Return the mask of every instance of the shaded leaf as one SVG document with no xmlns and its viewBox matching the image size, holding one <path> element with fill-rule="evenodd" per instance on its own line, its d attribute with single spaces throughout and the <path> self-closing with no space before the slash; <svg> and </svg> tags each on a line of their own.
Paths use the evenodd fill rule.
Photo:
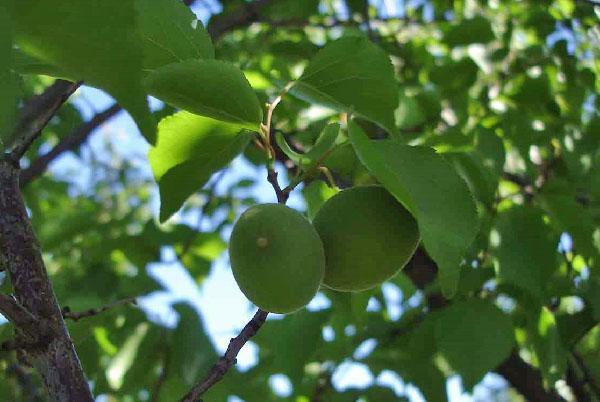
<svg viewBox="0 0 600 402">
<path fill-rule="evenodd" d="M 406 146 L 390 140 L 372 141 L 368 138 L 356 123 L 350 121 L 349 134 L 352 143 L 361 161 L 380 182 L 408 209 L 418 222 L 421 237 L 427 251 L 439 266 L 439 279 L 445 294 L 450 297 L 456 291 L 460 274 L 459 266 L 463 255 L 473 240 L 478 230 L 478 224 L 474 201 L 465 183 L 445 160 L 430 148 Z"/>
<path fill-rule="evenodd" d="M 500 213 L 497 219 L 497 240 L 492 235 L 492 244 L 495 249 L 494 253 L 497 259 L 497 269 L 500 280 L 526 290 L 541 300 L 545 299 L 547 283 L 557 266 L 557 254 L 556 249 L 558 242 L 558 238 L 550 238 L 549 230 L 541 212 L 536 208 L 529 206 L 515 206 L 515 207 Z"/>
<path fill-rule="evenodd" d="M 499 308 L 488 302 L 476 299 L 458 302 L 440 312 L 436 322 L 435 334 L 439 351 L 443 354 L 450 364 L 462 377 L 465 385 L 469 389 L 479 382 L 486 373 L 494 369 L 510 354 L 514 344 L 514 336 L 512 323 L 510 317 L 504 314 Z"/>
<path fill-rule="evenodd" d="M 276 141 L 281 150 L 293 161 L 298 165 L 304 165 L 309 169 L 317 164 L 333 146 L 338 136 L 340 125 L 338 124 L 329 124 L 323 129 L 314 145 L 302 155 L 292 150 L 281 133 L 282 132 L 276 132 Z"/>
<path fill-rule="evenodd" d="M 564 349 L 555 317 L 553 313 L 545 307 L 536 309 L 530 309 L 527 313 L 529 317 L 527 324 L 527 329 L 532 343 L 533 349 L 538 359 L 540 368 L 543 376 L 548 384 L 553 384 L 563 376 L 567 363 L 567 351 Z"/>
<path fill-rule="evenodd" d="M 293 0 L 279 0 L 269 4 L 263 12 L 270 18 L 274 20 L 306 19 L 318 11 L 319 0 L 305 0 L 301 1 Z"/>
<path fill-rule="evenodd" d="M 179 304 L 173 307 L 179 314 L 179 322 L 173 334 L 172 342 L 170 346 L 171 353 L 169 361 L 170 369 L 173 376 L 181 379 L 189 386 L 193 385 L 201 375 L 207 373 L 218 358 L 217 352 L 212 344 L 210 339 L 206 333 L 198 312 L 193 309 L 190 305 L 184 304 Z"/>
<path fill-rule="evenodd" d="M 394 122 L 394 111 L 398 104 L 398 91 L 393 68 L 388 56 L 380 49 L 365 38 L 359 37 L 345 37 L 329 44 L 322 49 L 312 60 L 292 89 L 292 93 L 310 102 L 316 102 L 340 111 L 352 113 L 372 121 L 393 134 L 397 132 Z"/>
<path fill-rule="evenodd" d="M 310 220 L 312 220 L 320 208 L 325 202 L 328 199 L 335 195 L 338 191 L 330 187 L 324 182 L 319 180 L 313 181 L 302 189 L 302 193 L 306 202 L 307 206 L 307 214 Z"/>
<path fill-rule="evenodd" d="M 304 374 L 304 368 L 322 341 L 321 330 L 329 315 L 328 311 L 310 312 L 304 309 L 295 313 L 286 315 L 282 320 L 268 320 L 254 339 L 261 349 L 261 358 L 268 362 L 269 371 L 273 373 L 284 373 L 289 376 L 293 383 L 299 382 Z"/>
<path fill-rule="evenodd" d="M 458 25 L 454 25 L 444 34 L 444 40 L 449 47 L 468 45 L 474 43 L 486 43 L 494 39 L 495 37 L 490 21 L 486 18 L 481 16 L 477 16 L 470 19 L 459 21 Z"/>
<path fill-rule="evenodd" d="M 17 77 L 12 71 L 12 47 L 13 43 L 12 24 L 6 11 L 4 3 L 0 3 L 0 82 L 2 85 L 2 94 L 0 97 L 0 152 L 5 145 L 9 145 L 16 113 L 18 90 L 18 84 Z"/>
</svg>

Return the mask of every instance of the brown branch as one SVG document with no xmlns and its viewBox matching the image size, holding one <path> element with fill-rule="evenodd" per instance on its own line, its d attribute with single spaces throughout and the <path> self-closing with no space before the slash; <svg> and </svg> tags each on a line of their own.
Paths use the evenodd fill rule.
<svg viewBox="0 0 600 402">
<path fill-rule="evenodd" d="M 289 196 L 289 191 L 284 191 L 280 186 L 277 178 L 279 174 L 272 168 L 268 168 L 267 180 L 273 187 L 277 197 L 278 202 L 284 204 L 286 203 Z"/>
<path fill-rule="evenodd" d="M 12 150 L 10 154 L 13 162 L 18 162 L 27 151 L 31 145 L 39 136 L 41 132 L 58 110 L 83 82 L 74 83 L 62 80 L 57 80 L 41 94 L 33 98 L 21 109 L 19 118 L 12 136 L 14 143 Z"/>
<path fill-rule="evenodd" d="M 525 396 L 527 400 L 539 402 L 555 402 L 564 400 L 554 392 L 544 388 L 542 376 L 538 369 L 528 364 L 514 351 L 495 371 L 501 375 L 520 393 Z M 404 273 L 408 276 L 417 288 L 423 290 L 429 285 L 433 283 L 437 275 L 438 268 L 436 264 L 420 246 L 404 269 Z M 434 310 L 446 307 L 451 302 L 439 293 L 429 292 L 427 295 L 427 304 L 430 310 Z"/>
<path fill-rule="evenodd" d="M 236 362 L 237 355 L 243 346 L 257 333 L 264 323 L 269 313 L 260 309 L 258 310 L 249 322 L 245 325 L 240 334 L 231 340 L 225 353 L 212 368 L 209 373 L 188 392 L 181 400 L 181 402 L 195 402 L 208 390 L 215 384 L 220 381 L 227 372 Z M 267 149 L 271 147 L 266 139 L 270 136 L 273 111 L 289 88 L 291 84 L 287 84 L 274 101 L 269 104 L 265 123 L 261 128 L 263 141 L 266 149 L 270 156 L 275 156 Z M 282 204 L 286 204 L 290 192 L 285 192 L 281 187 L 277 179 L 277 172 L 269 165 L 267 179 L 272 186 L 277 196 L 278 202 Z"/>
<path fill-rule="evenodd" d="M 231 340 L 225 353 L 212 368 L 208 375 L 193 387 L 181 400 L 181 402 L 195 402 L 209 389 L 215 384 L 220 381 L 230 368 L 236 363 L 237 355 L 246 342 L 256 334 L 266 320 L 268 312 L 259 309 L 253 317 L 245 326 L 238 336 Z"/>
<path fill-rule="evenodd" d="M 37 322 L 36 318 L 24 307 L 11 296 L 0 294 L 0 313 L 17 327 L 28 332 L 35 332 L 35 329 Z"/>
<path fill-rule="evenodd" d="M 77 321 L 83 318 L 91 317 L 102 313 L 120 306 L 127 305 L 137 305 L 137 301 L 135 297 L 132 297 L 114 302 L 97 308 L 93 308 L 79 312 L 72 312 L 68 306 L 65 306 L 62 311 L 63 318 L 72 320 Z"/>
<path fill-rule="evenodd" d="M 513 350 L 512 354 L 495 370 L 502 376 L 518 391 L 529 401 L 544 402 L 565 402 L 557 393 L 544 389 L 542 377 L 538 369 L 531 366 L 521 359 L 517 352 Z"/>
<path fill-rule="evenodd" d="M 572 350 L 571 354 L 574 365 L 581 371 L 584 383 L 587 383 L 591 391 L 599 401 L 600 399 L 600 386 L 597 381 L 594 375 L 590 370 L 581 356 L 576 352 Z"/>
<path fill-rule="evenodd" d="M 591 402 L 591 398 L 589 394 L 586 389 L 586 383 L 580 379 L 577 370 L 572 363 L 569 362 L 567 367 L 566 374 L 566 381 L 568 385 L 571 389 L 576 398 L 577 402 Z"/>
<path fill-rule="evenodd" d="M 83 144 L 94 130 L 119 113 L 122 109 L 119 105 L 115 104 L 105 110 L 97 114 L 88 121 L 74 130 L 68 135 L 61 140 L 58 144 L 47 153 L 34 160 L 29 167 L 25 169 L 21 172 L 20 181 L 21 188 L 23 188 L 33 180 L 44 173 L 48 166 L 52 162 L 61 155 L 66 152 L 75 150 Z"/>
<path fill-rule="evenodd" d="M 0 254 L 12 283 L 16 300 L 38 320 L 37 329 L 43 341 L 38 349 L 25 351 L 27 358 L 40 374 L 52 400 L 92 402 L 93 400 L 87 381 L 65 324 L 42 258 L 41 249 L 28 217 L 24 201 L 20 192 L 18 160 L 3 157 L 0 161 L 0 223 Z M 46 115 L 45 109 L 39 113 Z"/>
<path fill-rule="evenodd" d="M 207 29 L 212 39 L 216 40 L 225 33 L 234 29 L 250 25 L 251 24 L 260 20 L 260 12 L 274 1 L 272 0 L 257 0 L 247 3 L 242 3 L 237 9 L 222 15 L 217 15 L 212 18 L 209 23 Z"/>
</svg>

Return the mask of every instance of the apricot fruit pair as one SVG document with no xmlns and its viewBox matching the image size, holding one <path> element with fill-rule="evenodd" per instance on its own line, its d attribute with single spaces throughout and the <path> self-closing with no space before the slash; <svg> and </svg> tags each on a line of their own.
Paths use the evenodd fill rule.
<svg viewBox="0 0 600 402">
<path fill-rule="evenodd" d="M 408 261 L 414 252 L 419 240 L 417 223 L 407 210 L 381 186 L 363 186 L 342 191 L 326 201 L 317 214 L 312 224 L 298 212 L 281 204 L 264 204 L 253 206 L 243 213 L 233 228 L 229 248 L 230 260 L 235 279 L 245 296 L 263 310 L 279 313 L 289 313 L 306 305 L 315 295 L 321 285 L 340 291 L 363 291 L 378 285 L 398 272 Z"/>
</svg>

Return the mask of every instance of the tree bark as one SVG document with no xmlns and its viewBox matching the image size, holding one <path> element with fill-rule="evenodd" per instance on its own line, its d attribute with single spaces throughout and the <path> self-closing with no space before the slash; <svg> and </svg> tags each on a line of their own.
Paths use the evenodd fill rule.
<svg viewBox="0 0 600 402">
<path fill-rule="evenodd" d="M 8 158 L 3 158 L 0 162 L 0 254 L 11 280 L 17 302 L 34 317 L 38 324 L 37 331 L 32 331 L 27 328 L 16 326 L 17 339 L 23 339 L 23 351 L 28 361 L 40 374 L 47 388 L 50 400 L 60 402 L 65 401 L 92 402 L 93 398 L 86 380 L 79 360 L 69 335 L 59 306 L 46 271 L 38 241 L 34 233 L 28 217 L 24 201 L 20 193 L 19 182 L 20 169 Z"/>
</svg>

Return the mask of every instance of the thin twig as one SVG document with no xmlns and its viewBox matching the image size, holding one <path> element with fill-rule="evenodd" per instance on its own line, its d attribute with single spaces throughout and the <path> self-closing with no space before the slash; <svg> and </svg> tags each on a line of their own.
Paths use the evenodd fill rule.
<svg viewBox="0 0 600 402">
<path fill-rule="evenodd" d="M 238 336 L 231 340 L 225 353 L 213 367 L 206 377 L 199 382 L 181 399 L 181 402 L 197 402 L 202 395 L 214 385 L 222 379 L 227 372 L 236 362 L 238 353 L 248 340 L 256 334 L 265 321 L 268 314 L 268 312 L 259 309 L 253 317 L 245 326 Z"/>
<path fill-rule="evenodd" d="M 267 178 L 268 182 L 272 185 L 276 194 L 278 202 L 284 204 L 286 203 L 289 196 L 289 191 L 284 191 L 280 186 L 277 178 L 278 174 L 273 168 L 269 168 L 268 171 Z"/>
<path fill-rule="evenodd" d="M 11 158 L 15 163 L 20 160 L 27 151 L 31 145 L 39 136 L 44 128 L 60 108 L 74 92 L 78 89 L 82 82 L 73 83 L 61 80 L 57 80 L 53 85 L 47 88 L 45 92 L 34 98 L 24 107 L 16 127 L 14 138 L 14 145 L 10 154 Z"/>
<path fill-rule="evenodd" d="M 265 123 L 261 125 L 260 129 L 261 129 L 262 140 L 264 141 L 264 145 L 268 153 L 268 158 L 271 163 L 275 157 L 276 153 L 272 145 L 272 119 L 274 111 L 283 98 L 287 93 L 291 89 L 295 83 L 294 81 L 291 81 L 286 84 L 272 102 L 267 104 L 266 119 Z"/>
<path fill-rule="evenodd" d="M 269 313 L 259 308 L 252 318 L 244 327 L 238 336 L 232 338 L 225 353 L 213 367 L 208 374 L 189 391 L 181 400 L 181 402 L 194 402 L 198 401 L 200 397 L 214 385 L 221 380 L 228 371 L 236 362 L 237 356 L 242 347 L 257 333 L 264 323 Z M 270 137 L 272 118 L 273 112 L 277 105 L 285 94 L 291 87 L 294 83 L 288 83 L 276 98 L 267 107 L 267 115 L 265 124 L 261 126 L 262 134 L 261 138 L 268 150 L 271 146 L 266 139 Z M 268 174 L 267 179 L 272 186 L 277 196 L 278 202 L 282 204 L 286 204 L 290 192 L 284 192 L 281 187 L 277 179 L 277 173 L 272 166 L 272 161 L 269 161 Z M 272 156 L 276 155 L 273 151 Z"/>
<path fill-rule="evenodd" d="M 82 145 L 94 130 L 119 113 L 122 109 L 119 105 L 113 104 L 112 106 L 97 114 L 88 121 L 74 130 L 68 135 L 61 140 L 58 144 L 47 153 L 32 161 L 29 167 L 22 171 L 20 177 L 20 185 L 22 189 L 33 180 L 44 173 L 50 163 L 57 159 L 61 155 L 66 152 L 75 150 Z"/>
<path fill-rule="evenodd" d="M 86 310 L 79 312 L 73 312 L 67 307 L 63 307 L 62 314 L 64 319 L 70 319 L 74 321 L 77 321 L 83 318 L 91 317 L 102 313 L 117 307 L 125 305 L 137 305 L 137 301 L 135 297 L 130 297 L 125 299 L 121 300 L 99 307 Z"/>
</svg>

